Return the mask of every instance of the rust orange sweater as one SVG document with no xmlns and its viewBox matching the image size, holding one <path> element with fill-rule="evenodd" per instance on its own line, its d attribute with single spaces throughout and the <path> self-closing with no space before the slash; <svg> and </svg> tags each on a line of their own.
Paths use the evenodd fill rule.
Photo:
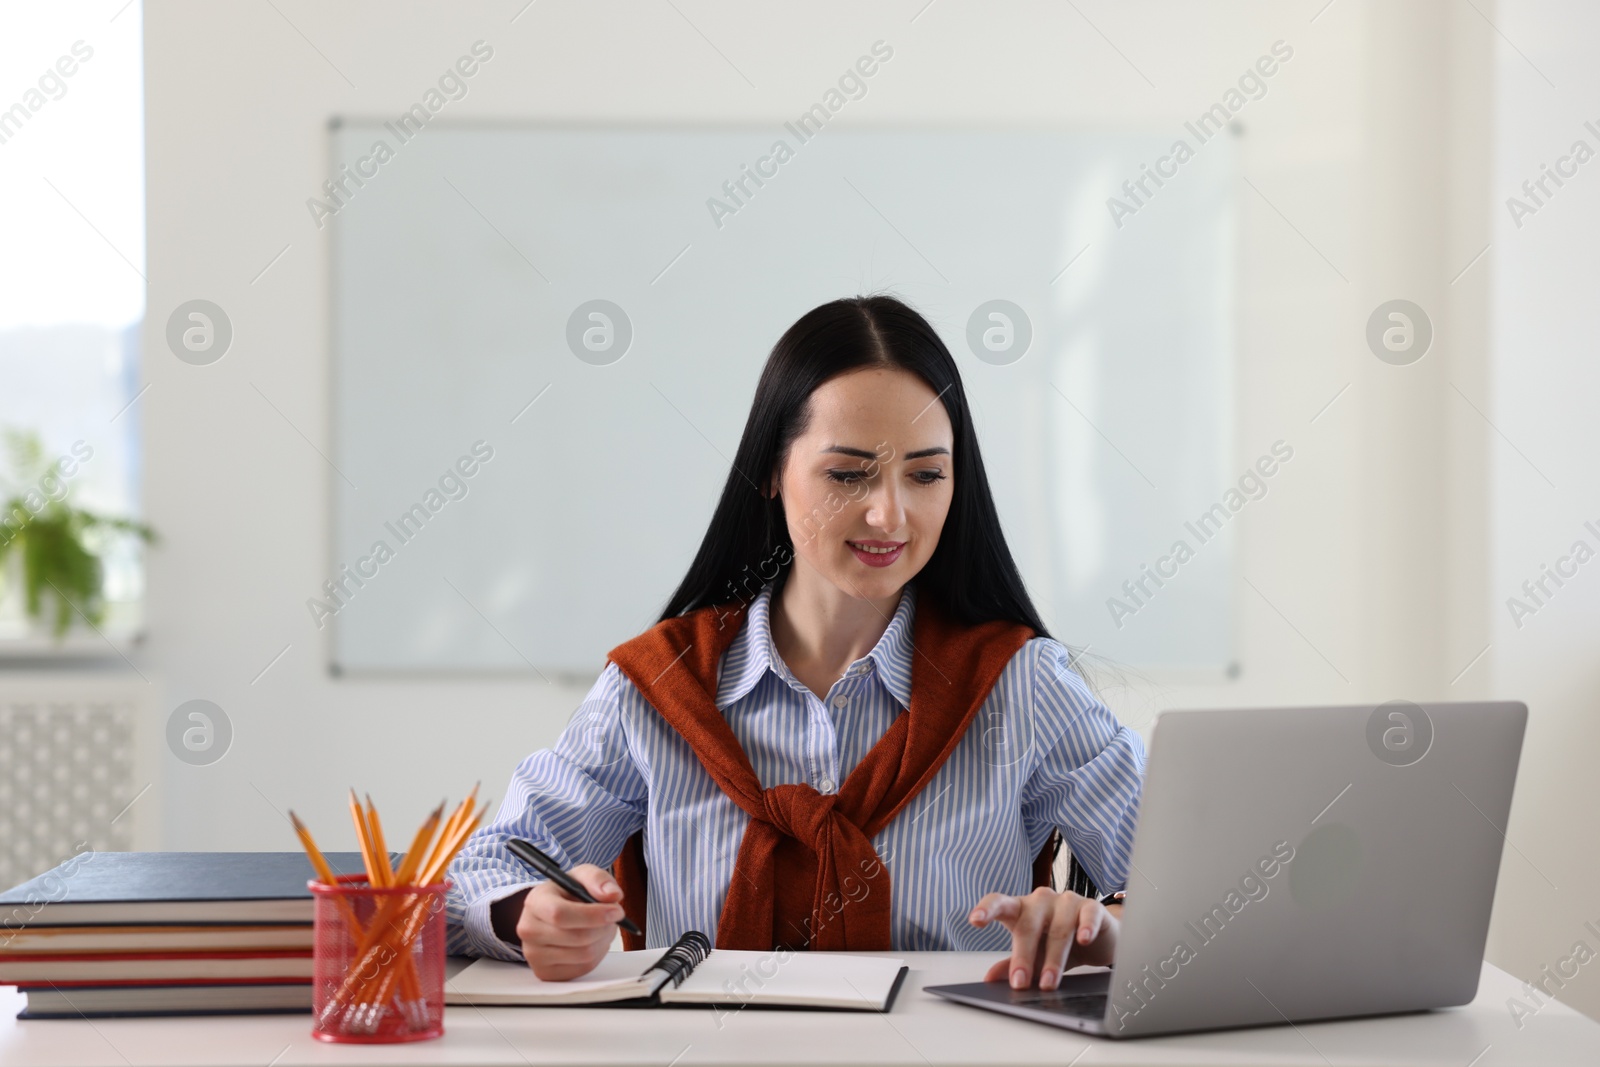
<svg viewBox="0 0 1600 1067">
<path fill-rule="evenodd" d="M 935 775 L 957 745 L 1007 663 L 1035 632 L 1025 625 L 1000 620 L 968 627 L 948 618 L 931 597 L 919 597 L 913 630 L 914 656 L 910 704 L 848 776 L 835 794 L 822 794 L 807 783 L 763 788 L 740 744 L 715 703 L 720 659 L 745 621 L 742 604 L 711 605 L 661 623 L 611 651 L 610 658 L 665 720 L 688 742 L 702 766 L 729 798 L 750 816 L 717 929 L 716 947 L 761 950 L 778 948 L 869 951 L 890 949 L 890 875 L 871 841 Z M 634 835 L 615 864 L 627 914 L 644 929 L 647 886 L 641 835 Z M 1034 864 L 1035 885 L 1048 885 L 1054 845 L 1049 843 Z M 628 949 L 645 947 L 641 937 L 624 935 Z"/>
</svg>

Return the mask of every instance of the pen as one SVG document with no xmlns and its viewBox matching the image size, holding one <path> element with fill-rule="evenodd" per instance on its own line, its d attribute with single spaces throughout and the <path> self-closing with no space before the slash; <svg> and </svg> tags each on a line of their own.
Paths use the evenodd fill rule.
<svg viewBox="0 0 1600 1067">
<path fill-rule="evenodd" d="M 513 838 L 507 841 L 507 849 L 581 902 L 590 903 L 600 903 L 581 884 L 574 879 L 551 857 L 526 840 Z M 625 915 L 618 923 L 628 933 L 642 936 L 642 931 Z"/>
</svg>

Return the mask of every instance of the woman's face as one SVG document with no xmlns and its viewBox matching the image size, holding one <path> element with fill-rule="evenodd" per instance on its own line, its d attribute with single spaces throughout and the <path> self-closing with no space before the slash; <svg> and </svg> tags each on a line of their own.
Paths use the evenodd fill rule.
<svg viewBox="0 0 1600 1067">
<path fill-rule="evenodd" d="M 871 600 L 892 596 L 923 568 L 936 548 L 953 496 L 953 433 L 948 416 L 936 393 L 920 378 L 904 370 L 873 367 L 849 372 L 823 383 L 810 397 L 810 417 L 805 433 L 795 440 L 779 472 L 779 489 L 798 567 L 808 567 L 847 595 Z"/>
</svg>

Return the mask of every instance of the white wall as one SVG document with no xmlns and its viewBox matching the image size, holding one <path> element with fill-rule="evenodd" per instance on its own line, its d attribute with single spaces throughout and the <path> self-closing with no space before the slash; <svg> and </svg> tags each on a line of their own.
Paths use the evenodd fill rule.
<svg viewBox="0 0 1600 1067">
<path fill-rule="evenodd" d="M 1504 860 L 1495 950 L 1506 968 L 1527 980 L 1568 954 L 1580 938 L 1597 947 L 1583 922 L 1600 923 L 1600 776 L 1595 772 L 1600 743 L 1600 562 L 1590 561 L 1553 593 L 1519 628 L 1507 603 L 1513 596 L 1531 604 L 1521 588 L 1581 541 L 1600 551 L 1600 538 L 1583 524 L 1600 525 L 1600 488 L 1595 413 L 1600 377 L 1594 358 L 1600 269 L 1593 250 L 1600 223 L 1600 164 L 1590 161 L 1549 198 L 1517 227 L 1505 202 L 1564 155 L 1578 138 L 1600 152 L 1600 138 L 1583 123 L 1600 123 L 1592 45 L 1600 31 L 1600 10 L 1589 4 L 1538 5 L 1505 3 L 1496 24 L 1527 58 L 1507 48 L 1496 51 L 1494 124 L 1499 132 L 1492 180 L 1493 248 L 1486 258 L 1493 280 L 1492 383 L 1494 406 L 1486 411 L 1501 433 L 1490 442 L 1489 476 L 1494 504 L 1490 567 L 1492 691 L 1525 700 L 1530 708 L 1529 726 L 1508 839 L 1517 846 Z M 1600 965 L 1590 963 L 1558 995 L 1592 1015 L 1600 1015 Z"/>
<path fill-rule="evenodd" d="M 1517 63 L 1473 8 L 1440 0 L 1206 4 L 808 4 L 779 12 L 726 2 L 563 4 L 313 4 L 241 5 L 151 0 L 147 18 L 150 315 L 146 332 L 148 513 L 166 543 L 151 559 L 149 670 L 161 678 L 167 707 L 197 696 L 217 701 L 236 725 L 232 751 L 209 768 L 169 763 L 159 786 L 167 848 L 292 848 L 278 810 L 294 806 L 333 848 L 351 844 L 339 798 L 347 784 L 371 791 L 397 827 L 479 778 L 498 797 L 517 758 L 554 737 L 582 693 L 516 678 L 333 681 L 303 603 L 326 575 L 328 515 L 327 248 L 304 208 L 325 177 L 325 121 L 332 114 L 388 115 L 408 106 L 478 38 L 496 49 L 451 117 L 780 122 L 803 109 L 879 37 L 896 53 L 839 123 L 1042 123 L 1170 129 L 1210 106 L 1279 38 L 1295 52 L 1244 111 L 1237 455 L 1240 471 L 1280 437 L 1296 449 L 1268 496 L 1240 515 L 1239 678 L 1226 682 L 1100 674 L 1108 701 L 1134 725 L 1164 706 L 1521 696 L 1535 712 L 1510 839 L 1562 886 L 1542 897 L 1509 849 L 1489 955 L 1525 976 L 1574 936 L 1599 880 L 1589 824 L 1600 790 L 1586 767 L 1596 730 L 1581 710 L 1600 673 L 1581 659 L 1583 612 L 1600 602 L 1600 567 L 1519 635 L 1504 634 L 1497 599 L 1567 539 L 1585 505 L 1600 518 L 1584 458 L 1577 322 L 1546 321 L 1550 343 L 1522 347 L 1551 290 L 1579 292 L 1570 273 L 1511 283 L 1502 245 L 1451 283 L 1490 237 L 1491 59 Z M 1364 346 L 1364 322 L 1378 302 L 1403 295 L 1434 316 L 1435 350 L 1409 369 L 1380 364 Z M 161 335 L 170 309 L 195 296 L 217 301 L 234 320 L 234 349 L 217 365 L 193 368 L 168 355 Z M 1517 239 L 1548 266 L 1581 258 L 1577 228 L 1558 221 Z M 1545 467 L 1561 492 L 1533 478 L 1461 396 L 1465 395 Z M 1567 79 L 1578 80 L 1578 45 L 1552 22 L 1537 33 Z M 1491 276 L 1503 309 L 1492 375 L 1484 339 Z M 1600 984 L 1587 976 L 1568 998 L 1595 1013 Z M 1576 219 L 1589 194 L 1574 188 L 1559 205 Z M 1051 620 L 1071 642 L 1072 620 Z"/>
</svg>

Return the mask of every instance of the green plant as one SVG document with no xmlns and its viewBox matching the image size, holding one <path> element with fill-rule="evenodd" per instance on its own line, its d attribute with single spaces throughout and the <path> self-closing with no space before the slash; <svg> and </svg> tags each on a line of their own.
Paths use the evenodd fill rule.
<svg viewBox="0 0 1600 1067">
<path fill-rule="evenodd" d="M 80 613 L 93 624 L 100 624 L 104 613 L 103 568 L 99 552 L 112 537 L 133 535 L 150 544 L 157 539 L 148 525 L 126 518 L 99 515 L 68 503 L 68 481 L 77 464 L 65 458 L 48 464 L 37 434 L 7 429 L 4 434 L 14 476 L 0 505 L 0 575 L 9 554 L 20 553 L 24 608 L 29 619 L 41 620 L 49 603 L 55 607 L 51 633 L 58 640 L 68 631 L 75 613 Z"/>
</svg>

